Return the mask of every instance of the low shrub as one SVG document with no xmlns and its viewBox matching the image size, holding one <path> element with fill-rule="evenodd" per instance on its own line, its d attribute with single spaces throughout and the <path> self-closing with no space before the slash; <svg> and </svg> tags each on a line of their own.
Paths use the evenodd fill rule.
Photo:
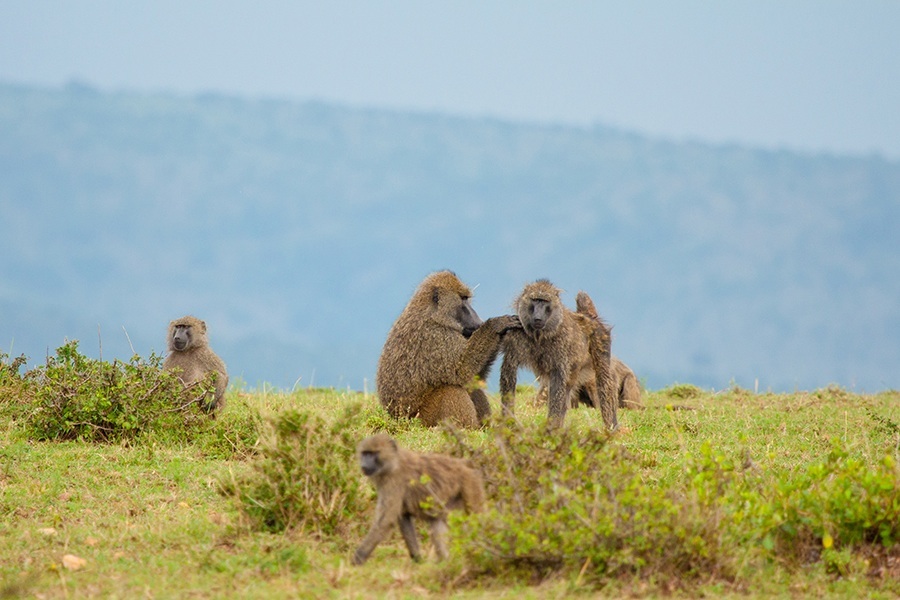
<svg viewBox="0 0 900 600">
<path fill-rule="evenodd" d="M 210 418 L 192 398 L 185 399 L 182 383 L 177 378 L 161 369 L 162 358 L 153 354 L 147 362 L 135 354 L 129 362 L 93 360 L 79 353 L 77 341 L 70 341 L 58 349 L 55 356 L 48 357 L 46 364 L 24 374 L 29 386 L 27 401 L 20 404 L 28 436 L 40 440 L 81 440 L 97 442 L 115 442 L 132 439 L 148 430 L 169 431 L 188 431 L 205 427 Z"/>
<path fill-rule="evenodd" d="M 677 582 L 713 576 L 724 578 L 732 576 L 727 555 L 721 551 L 718 525 L 720 510 L 718 492 L 706 495 L 688 486 L 678 489 L 646 484 L 637 461 L 622 445 L 611 443 L 607 434 L 593 431 L 579 433 L 570 427 L 552 431 L 507 420 L 493 424 L 493 439 L 478 449 L 467 448 L 459 437 L 456 452 L 469 456 L 485 475 L 489 504 L 486 512 L 466 517 L 454 516 L 457 549 L 473 570 L 488 574 L 526 572 L 527 577 L 540 579 L 553 572 L 577 574 L 582 583 L 600 585 L 609 577 L 649 576 Z"/>
<path fill-rule="evenodd" d="M 251 473 L 242 477 L 231 476 L 221 481 L 221 492 L 234 498 L 239 509 L 253 528 L 274 532 L 295 529 L 321 536 L 341 534 L 360 522 L 358 516 L 369 504 L 370 492 L 362 486 L 361 478 L 355 468 L 356 432 L 362 429 L 364 417 L 360 405 L 354 402 L 333 422 L 329 423 L 313 412 L 290 409 L 277 414 L 270 420 Z"/>
</svg>

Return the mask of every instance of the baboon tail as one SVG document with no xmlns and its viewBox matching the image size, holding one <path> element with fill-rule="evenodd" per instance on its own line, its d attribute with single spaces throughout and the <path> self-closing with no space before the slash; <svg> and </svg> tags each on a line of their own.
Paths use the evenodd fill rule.
<svg viewBox="0 0 900 600">
<path fill-rule="evenodd" d="M 589 295 L 583 291 L 579 291 L 576 296 L 576 312 L 584 315 L 596 320 L 601 320 L 593 302 Z"/>
</svg>

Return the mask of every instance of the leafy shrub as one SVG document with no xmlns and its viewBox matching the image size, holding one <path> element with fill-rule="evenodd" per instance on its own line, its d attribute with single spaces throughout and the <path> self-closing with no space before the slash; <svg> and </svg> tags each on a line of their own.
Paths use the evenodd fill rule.
<svg viewBox="0 0 900 600">
<path fill-rule="evenodd" d="M 648 575 L 678 581 L 715 575 L 727 578 L 731 573 L 720 547 L 718 524 L 718 493 L 703 495 L 689 488 L 679 491 L 644 482 L 639 463 L 621 445 L 613 444 L 605 433 L 594 432 L 578 433 L 569 428 L 551 431 L 507 421 L 493 425 L 494 440 L 477 451 L 463 447 L 457 451 L 470 456 L 484 474 L 490 503 L 485 512 L 464 518 L 453 516 L 456 527 L 455 544 L 473 569 L 482 573 L 521 572 L 540 578 L 552 572 L 577 573 L 583 582 L 599 584 L 611 576 Z"/>
<path fill-rule="evenodd" d="M 29 389 L 27 382 L 20 372 L 21 368 L 28 359 L 23 355 L 11 360 L 7 354 L 0 352 L 0 414 L 11 418 L 15 416 L 15 408 L 28 398 Z"/>
<path fill-rule="evenodd" d="M 209 419 L 196 402 L 184 399 L 183 386 L 177 378 L 161 369 L 161 358 L 152 354 L 148 362 L 135 355 L 127 364 L 116 360 L 111 363 L 88 358 L 78 352 L 78 341 L 70 341 L 58 349 L 55 356 L 48 358 L 46 365 L 28 372 L 26 376 L 32 387 L 28 403 L 24 405 L 26 428 L 32 438 L 44 440 L 64 440 L 79 439 L 87 441 L 112 442 L 132 439 L 148 430 L 171 431 L 187 431 L 204 427 Z"/>
<path fill-rule="evenodd" d="M 294 529 L 302 530 L 321 536 L 345 532 L 348 524 L 369 504 L 368 495 L 355 468 L 356 431 L 360 431 L 363 418 L 360 404 L 353 403 L 331 424 L 310 411 L 286 410 L 271 418 L 270 434 L 261 445 L 259 458 L 253 466 L 253 472 L 246 476 L 222 481 L 222 492 L 235 498 L 240 511 L 246 516 L 253 527 L 272 532 Z"/>
<path fill-rule="evenodd" d="M 661 393 L 672 398 L 685 399 L 697 398 L 705 394 L 702 389 L 692 384 L 675 384 L 662 390 Z"/>
<path fill-rule="evenodd" d="M 801 475 L 777 485 L 772 500 L 776 508 L 770 512 L 775 515 L 773 533 L 782 552 L 788 549 L 816 556 L 819 550 L 874 543 L 887 547 L 900 543 L 900 471 L 894 458 L 888 455 L 874 464 L 850 456 L 838 441 L 834 441 L 830 452 L 825 460 L 811 465 Z"/>
</svg>

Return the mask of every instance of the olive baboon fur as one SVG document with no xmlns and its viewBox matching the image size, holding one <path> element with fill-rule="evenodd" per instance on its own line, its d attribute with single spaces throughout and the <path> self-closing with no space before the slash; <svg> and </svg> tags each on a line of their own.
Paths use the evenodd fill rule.
<svg viewBox="0 0 900 600">
<path fill-rule="evenodd" d="M 206 322 L 192 316 L 186 316 L 169 323 L 167 342 L 168 354 L 163 364 L 164 370 L 175 372 L 187 389 L 204 380 L 211 371 L 215 373 L 215 390 L 206 390 L 199 399 L 204 409 L 210 412 L 224 407 L 226 389 L 228 384 L 228 376 L 225 363 L 209 347 Z"/>
<path fill-rule="evenodd" d="M 525 286 L 514 305 L 523 328 L 508 331 L 502 342 L 504 357 L 501 368 L 500 381 L 501 402 L 505 413 L 513 414 L 518 368 L 526 366 L 548 385 L 548 424 L 553 427 L 563 424 L 570 403 L 580 401 L 599 409 L 614 403 L 605 399 L 610 389 L 607 361 L 604 373 L 598 377 L 597 366 L 603 362 L 603 354 L 592 352 L 592 348 L 604 345 L 603 336 L 608 334 L 598 317 L 568 310 L 561 302 L 559 289 L 544 278 Z M 604 422 L 610 430 L 617 428 L 615 412 L 602 411 Z M 598 389 L 598 379 L 603 381 L 604 389 Z"/>
<path fill-rule="evenodd" d="M 414 519 L 423 519 L 429 524 L 432 541 L 439 559 L 444 560 L 448 555 L 446 540 L 448 511 L 462 508 L 469 512 L 479 512 L 484 506 L 484 491 L 482 476 L 464 460 L 440 454 L 421 454 L 398 447 L 397 443 L 388 434 L 380 433 L 362 440 L 356 449 L 362 471 L 376 488 L 378 496 L 373 526 L 354 553 L 352 561 L 356 566 L 364 563 L 378 544 L 386 538 L 395 525 L 399 526 L 411 558 L 418 562 L 422 560 Z"/>
<path fill-rule="evenodd" d="M 643 409 L 642 392 L 639 382 L 631 369 L 616 356 L 611 356 L 612 387 L 614 394 L 618 401 L 618 408 Z M 548 402 L 548 389 L 544 381 L 540 380 L 539 388 L 536 394 L 536 403 Z M 577 407 L 577 401 L 571 403 L 570 407 Z"/>
<path fill-rule="evenodd" d="M 483 323 L 470 304 L 472 292 L 452 271 L 439 271 L 424 279 L 390 330 L 379 360 L 376 381 L 380 402 L 393 417 L 419 418 L 425 426 L 433 426 L 447 419 L 465 428 L 476 428 L 491 412 L 486 393 L 479 387 L 479 381 L 485 381 L 498 352 L 501 339 L 508 329 L 520 326 L 515 316 L 492 317 Z"/>
<path fill-rule="evenodd" d="M 611 367 L 616 394 L 619 408 L 642 409 L 643 405 L 641 397 L 642 391 L 639 383 L 632 369 L 617 357 L 612 356 Z"/>
<path fill-rule="evenodd" d="M 605 424 L 612 430 L 618 427 L 615 382 L 612 372 L 611 329 L 601 318 L 590 296 L 585 291 L 579 291 L 576 295 L 576 312 L 589 318 L 594 325 L 589 331 L 589 347 L 597 381 L 598 392 L 600 399 L 600 409 Z"/>
</svg>

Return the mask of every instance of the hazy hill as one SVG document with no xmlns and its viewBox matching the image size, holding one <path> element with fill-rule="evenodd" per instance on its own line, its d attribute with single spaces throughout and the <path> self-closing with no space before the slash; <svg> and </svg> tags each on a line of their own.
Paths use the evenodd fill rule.
<svg viewBox="0 0 900 600">
<path fill-rule="evenodd" d="M 0 351 L 29 354 L 34 365 L 68 338 L 79 338 L 84 352 L 109 358 L 139 354 L 163 351 L 167 321 L 190 312 L 208 321 L 211 340 L 236 378 L 288 387 L 296 384 L 374 389 L 374 366 L 388 329 L 419 281 L 432 269 L 451 268 L 476 289 L 475 307 L 484 318 L 504 312 L 525 282 L 544 276 L 566 289 L 570 305 L 578 288 L 588 291 L 614 329 L 614 349 L 654 389 L 680 380 L 720 388 L 730 384 L 786 391 L 835 383 L 863 391 L 900 387 L 900 164 L 875 157 L 816 156 L 654 140 L 606 128 L 583 129 L 409 113 L 358 110 L 328 104 L 221 97 L 101 93 L 79 84 L 52 90 L 0 85 L 0 231 L 4 252 L 0 267 Z"/>
</svg>

